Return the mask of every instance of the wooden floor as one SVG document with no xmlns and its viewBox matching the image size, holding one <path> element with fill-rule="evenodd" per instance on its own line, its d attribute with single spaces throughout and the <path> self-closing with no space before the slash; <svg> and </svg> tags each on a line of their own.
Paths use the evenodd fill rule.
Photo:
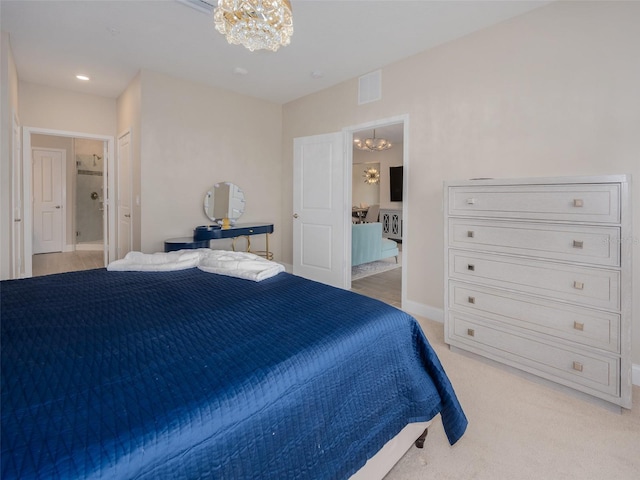
<svg viewBox="0 0 640 480">
<path fill-rule="evenodd" d="M 32 273 L 34 277 L 58 273 L 91 269 L 104 267 L 103 251 L 73 251 L 75 252 L 50 253 L 33 255 L 32 262 Z"/>
<path fill-rule="evenodd" d="M 366 296 L 378 299 L 384 302 L 399 308 L 401 307 L 401 288 L 402 268 L 398 268 L 360 279 L 352 282 L 352 286 L 351 290 Z"/>
</svg>

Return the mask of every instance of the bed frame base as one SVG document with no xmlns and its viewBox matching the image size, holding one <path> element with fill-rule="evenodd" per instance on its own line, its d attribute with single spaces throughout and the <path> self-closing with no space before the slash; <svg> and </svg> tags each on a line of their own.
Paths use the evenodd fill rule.
<svg viewBox="0 0 640 480">
<path fill-rule="evenodd" d="M 413 445 L 419 448 L 423 448 L 431 421 L 427 422 L 412 423 L 403 428 L 398 435 L 397 435 L 384 445 L 373 457 L 369 459 L 365 465 L 352 476 L 348 480 L 381 480 Z"/>
<path fill-rule="evenodd" d="M 421 435 L 416 439 L 414 443 L 416 447 L 422 449 L 426 440 L 426 438 L 428 434 L 428 426 Z"/>
</svg>

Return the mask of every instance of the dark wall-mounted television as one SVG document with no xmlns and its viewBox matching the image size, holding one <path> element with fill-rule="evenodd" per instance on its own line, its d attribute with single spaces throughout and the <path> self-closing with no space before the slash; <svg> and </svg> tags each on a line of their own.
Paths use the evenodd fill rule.
<svg viewBox="0 0 640 480">
<path fill-rule="evenodd" d="M 396 166 L 394 167 L 389 167 L 390 175 L 390 202 L 403 202 L 403 166 Z"/>
</svg>

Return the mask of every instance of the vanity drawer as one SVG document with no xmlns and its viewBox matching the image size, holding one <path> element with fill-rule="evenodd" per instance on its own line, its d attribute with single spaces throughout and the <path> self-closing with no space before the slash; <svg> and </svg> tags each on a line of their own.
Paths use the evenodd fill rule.
<svg viewBox="0 0 640 480">
<path fill-rule="evenodd" d="M 620 271 L 601 268 L 581 267 L 543 261 L 455 250 L 451 249 L 449 253 L 448 266 L 449 274 L 452 279 L 513 290 L 536 295 L 541 295 L 554 299 L 613 310 L 620 310 Z"/>
<path fill-rule="evenodd" d="M 615 353 L 619 352 L 620 315 L 551 301 L 542 302 L 537 298 L 474 285 L 468 285 L 452 281 L 449 286 L 449 308 L 476 314 L 510 325 L 540 334 L 556 337 L 587 346 L 604 349 Z"/>
<path fill-rule="evenodd" d="M 607 266 L 620 266 L 620 227 L 556 225 L 544 225 L 532 223 L 496 222 L 455 218 L 449 218 L 449 245 L 453 247 L 492 252 L 505 253 L 565 261 L 585 263 Z"/>
<path fill-rule="evenodd" d="M 503 330 L 480 317 L 470 316 L 460 316 L 451 311 L 449 335 L 457 342 L 464 344 L 466 348 L 507 364 L 554 381 L 560 381 L 581 390 L 590 389 L 615 396 L 619 396 L 619 381 L 620 375 L 619 358 L 558 346 L 528 338 Z"/>
<path fill-rule="evenodd" d="M 556 220 L 586 222 L 620 223 L 620 184 L 573 184 L 571 185 L 525 185 L 459 186 L 449 187 L 448 195 L 449 215 L 522 219 Z"/>
</svg>

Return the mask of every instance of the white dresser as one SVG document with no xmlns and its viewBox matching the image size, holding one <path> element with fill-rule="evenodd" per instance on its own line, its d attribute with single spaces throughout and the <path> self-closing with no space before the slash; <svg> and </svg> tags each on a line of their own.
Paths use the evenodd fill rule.
<svg viewBox="0 0 640 480">
<path fill-rule="evenodd" d="M 445 242 L 445 340 L 450 346 L 480 355 L 625 408 L 631 408 L 631 223 L 630 176 L 618 176 L 482 180 L 444 183 Z"/>
<path fill-rule="evenodd" d="M 380 223 L 382 223 L 383 229 L 383 237 L 395 240 L 402 240 L 402 209 L 380 209 Z"/>
</svg>

